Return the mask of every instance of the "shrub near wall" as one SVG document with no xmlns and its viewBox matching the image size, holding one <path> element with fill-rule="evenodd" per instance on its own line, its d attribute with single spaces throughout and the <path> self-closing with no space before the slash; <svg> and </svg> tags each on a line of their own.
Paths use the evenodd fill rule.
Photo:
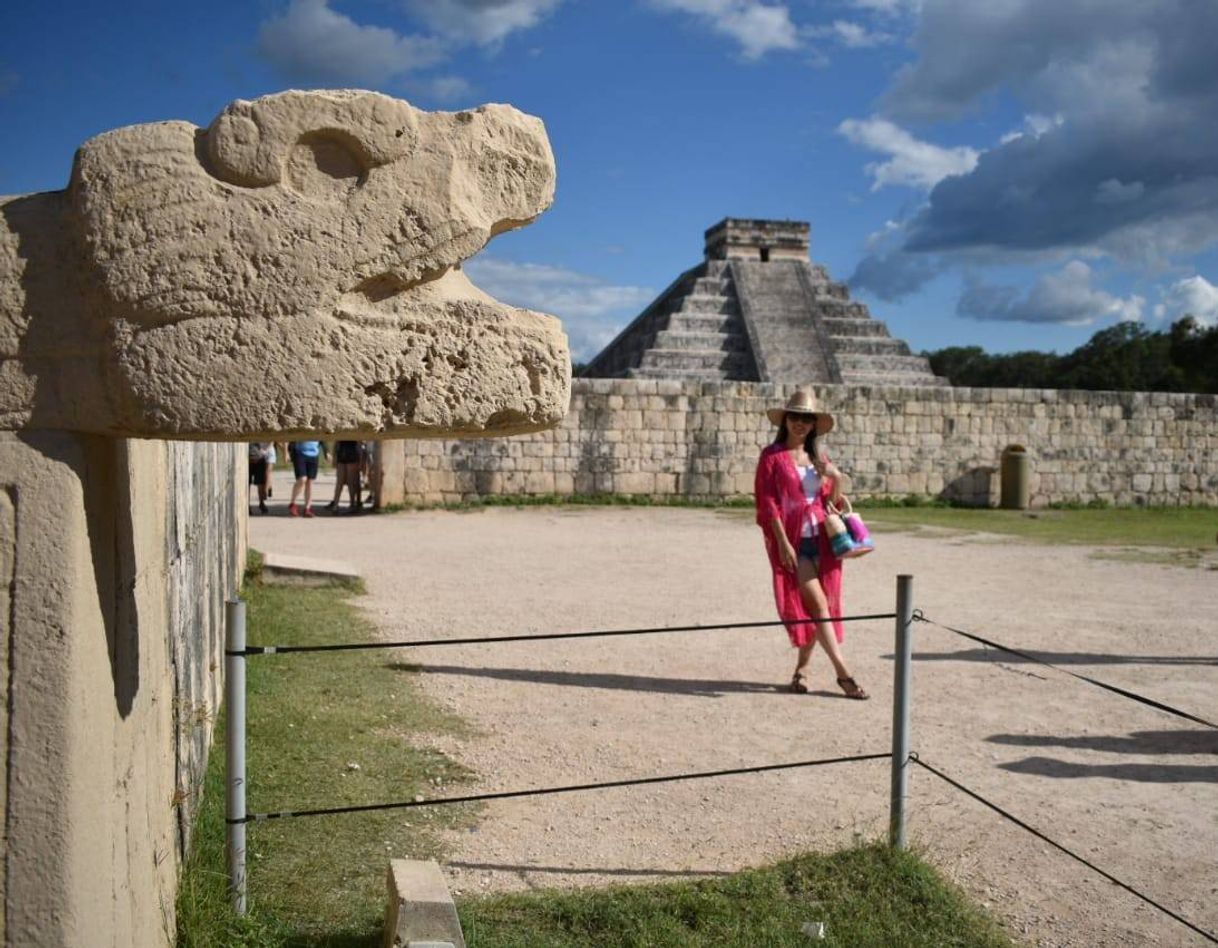
<svg viewBox="0 0 1218 948">
<path fill-rule="evenodd" d="M 1218 504 L 1218 395 L 1001 389 L 822 386 L 815 389 L 822 406 L 835 414 L 837 426 L 826 442 L 831 456 L 853 476 L 857 497 L 928 495 L 980 506 L 998 502 L 1000 454 L 1007 445 L 1022 444 L 1031 453 L 1031 504 L 1101 501 L 1117 504 Z M 784 403 L 796 386 L 576 378 L 568 416 L 557 430 L 495 440 L 382 442 L 379 454 L 379 504 L 460 502 L 495 496 L 614 494 L 706 500 L 750 496 L 757 453 L 775 434 L 763 410 Z"/>
</svg>

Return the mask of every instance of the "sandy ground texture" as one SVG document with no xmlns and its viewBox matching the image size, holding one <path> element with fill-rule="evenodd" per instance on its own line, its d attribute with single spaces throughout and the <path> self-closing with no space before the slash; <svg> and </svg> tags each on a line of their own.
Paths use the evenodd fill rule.
<svg viewBox="0 0 1218 948">
<path fill-rule="evenodd" d="M 479 736 L 441 746 L 482 776 L 472 790 L 513 790 L 888 751 L 891 741 L 894 622 L 885 619 L 847 626 L 846 656 L 873 700 L 858 703 L 841 697 L 824 656 L 813 656 L 813 693 L 799 697 L 782 691 L 794 661 L 783 631 L 773 628 L 419 649 L 386 654 L 386 661 L 418 664 L 426 692 L 476 725 Z M 346 559 L 363 572 L 370 594 L 361 602 L 388 640 L 771 620 L 774 610 L 760 533 L 746 511 L 629 508 L 498 509 L 290 520 L 283 516 L 281 485 L 270 516 L 251 519 L 251 543 L 259 550 Z M 1218 930 L 1218 733 L 1035 665 L 989 651 L 932 624 L 916 625 L 912 745 L 920 757 L 1208 931 Z M 1033 545 L 994 536 L 883 532 L 877 553 L 846 565 L 846 613 L 892 612 L 897 574 L 913 574 L 916 604 L 928 617 L 1046 657 L 1060 665 L 1218 721 L 1218 575 L 1215 571 L 1097 559 L 1089 548 Z M 829 850 L 887 833 L 890 764 L 878 761 L 668 784 L 491 802 L 475 830 L 452 834 L 447 873 L 454 891 L 474 892 L 716 875 L 811 849 Z M 910 778 L 909 835 L 949 877 L 1006 920 L 1016 938 L 1033 945 L 1192 945 L 1205 940 L 917 767 Z"/>
</svg>

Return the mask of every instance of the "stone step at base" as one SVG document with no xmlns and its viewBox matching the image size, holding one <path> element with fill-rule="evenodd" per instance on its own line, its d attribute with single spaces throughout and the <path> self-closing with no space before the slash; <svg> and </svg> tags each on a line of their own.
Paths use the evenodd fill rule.
<svg viewBox="0 0 1218 948">
<path fill-rule="evenodd" d="M 715 313 L 675 312 L 669 318 L 667 329 L 671 331 L 720 333 L 720 332 L 744 333 L 743 323 L 738 315 L 728 313 L 722 314 Z"/>
<path fill-rule="evenodd" d="M 877 372 L 902 374 L 925 373 L 931 372 L 928 360 L 924 356 L 902 355 L 864 355 L 844 353 L 837 353 L 837 360 L 839 367 L 844 374 L 848 372 Z"/>
<path fill-rule="evenodd" d="M 732 297 L 690 294 L 681 298 L 673 312 L 718 313 L 738 314 L 739 310 L 738 302 Z"/>
<path fill-rule="evenodd" d="M 846 372 L 842 371 L 842 384 L 847 385 L 924 387 L 946 387 L 950 385 L 946 378 L 922 374 L 912 374 L 873 372 Z"/>
<path fill-rule="evenodd" d="M 879 355 L 907 356 L 912 354 L 904 341 L 884 335 L 869 335 L 847 336 L 835 335 L 831 337 L 834 351 L 840 355 Z"/>
<path fill-rule="evenodd" d="M 689 349 L 664 349 L 652 348 L 645 353 L 638 367 L 642 369 L 671 370 L 716 370 L 728 373 L 746 371 L 750 361 L 744 352 L 705 351 Z"/>
<path fill-rule="evenodd" d="M 744 351 L 747 347 L 747 341 L 741 332 L 720 332 L 684 331 L 670 328 L 657 333 L 654 345 L 659 349 L 691 349 L 707 351 Z"/>
<path fill-rule="evenodd" d="M 821 318 L 823 326 L 832 337 L 890 337 L 885 322 L 868 317 L 864 318 L 851 317 L 826 316 Z"/>
</svg>

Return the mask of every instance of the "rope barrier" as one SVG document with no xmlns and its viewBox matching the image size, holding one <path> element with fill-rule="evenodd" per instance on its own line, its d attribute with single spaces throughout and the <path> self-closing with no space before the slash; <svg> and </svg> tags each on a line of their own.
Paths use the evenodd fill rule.
<svg viewBox="0 0 1218 948">
<path fill-rule="evenodd" d="M 914 610 L 914 621 L 934 625 L 981 644 L 1050 668 L 1121 696 L 1212 729 L 1218 729 L 1218 725 L 1203 718 L 1150 698 L 1105 682 L 1060 667 L 1033 655 L 989 640 L 977 635 L 926 618 L 920 610 Z"/>
<path fill-rule="evenodd" d="M 227 824 L 234 825 L 284 818 L 342 814 L 445 805 L 615 788 L 776 771 L 850 762 L 890 759 L 890 753 L 877 753 L 712 771 L 620 780 L 608 782 L 479 794 L 463 796 L 344 807 L 248 814 L 240 818 L 226 820 Z"/>
<path fill-rule="evenodd" d="M 232 657 L 311 652 L 343 651 L 461 645 L 634 635 L 726 629 L 738 629 L 834 622 L 866 621 L 897 618 L 895 612 L 852 616 L 829 617 L 821 619 L 780 620 L 687 626 L 524 634 L 517 635 L 444 639 L 426 639 L 390 642 L 341 643 L 305 646 L 249 646 L 243 649 L 225 651 L 225 655 Z"/>
<path fill-rule="evenodd" d="M 1046 835 L 937 769 L 921 760 L 916 754 L 910 754 L 908 759 L 1021 828 L 1092 870 L 1114 884 L 1185 926 L 1210 942 L 1218 945 L 1218 936 L 1199 927 L 1187 919 L 1124 882 Z"/>
</svg>

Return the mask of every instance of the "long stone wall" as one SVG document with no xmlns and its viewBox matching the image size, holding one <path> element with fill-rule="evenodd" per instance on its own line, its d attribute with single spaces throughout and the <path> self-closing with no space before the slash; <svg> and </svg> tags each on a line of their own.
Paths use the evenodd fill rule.
<svg viewBox="0 0 1218 948">
<path fill-rule="evenodd" d="M 32 432 L 0 436 L 0 570 L 4 575 L 0 638 L 0 732 L 9 780 L 0 791 L 5 816 L 0 865 L 0 945 L 171 945 L 177 878 L 220 695 L 224 602 L 237 589 L 245 551 L 244 446 L 124 440 L 48 432 Z"/>
<path fill-rule="evenodd" d="M 1207 395 L 999 389 L 825 386 L 814 388 L 822 405 L 836 415 L 837 427 L 825 441 L 831 457 L 853 477 L 855 497 L 929 495 L 980 506 L 998 503 L 1002 449 L 1018 443 L 1029 451 L 1031 503 L 1104 501 L 1119 505 L 1218 504 L 1218 396 Z M 412 440 L 380 443 L 377 484 L 379 504 L 458 502 L 493 495 L 618 494 L 705 499 L 750 496 L 758 451 L 775 433 L 763 414 L 766 407 L 784 403 L 795 387 L 755 383 L 711 383 L 605 379 L 575 379 L 569 415 L 554 431 L 492 441 Z"/>
</svg>

